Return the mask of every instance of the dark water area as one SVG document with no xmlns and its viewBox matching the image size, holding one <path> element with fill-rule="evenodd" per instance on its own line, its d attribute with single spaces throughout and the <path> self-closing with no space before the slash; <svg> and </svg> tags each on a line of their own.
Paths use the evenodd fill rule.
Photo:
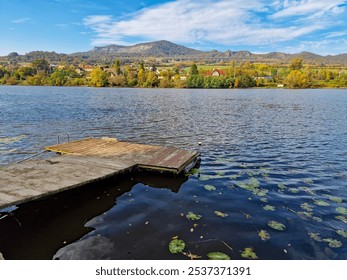
<svg viewBox="0 0 347 280">
<path fill-rule="evenodd" d="M 347 90 L 286 90 L 280 89 L 242 90 L 112 89 L 36 87 L 4 87 L 0 88 L 0 165 L 6 165 L 39 153 L 43 147 L 57 143 L 57 135 L 69 133 L 71 139 L 107 136 L 138 143 L 174 146 L 186 149 L 196 149 L 201 141 L 202 166 L 193 174 L 182 179 L 150 174 L 132 174 L 40 200 L 0 210 L 0 250 L 6 259 L 189 259 L 182 254 L 171 254 L 168 249 L 169 242 L 176 237 L 186 242 L 185 252 L 206 258 L 208 253 L 217 251 L 227 254 L 233 259 L 243 259 L 245 248 L 251 248 L 259 259 L 347 259 L 347 124 Z"/>
</svg>

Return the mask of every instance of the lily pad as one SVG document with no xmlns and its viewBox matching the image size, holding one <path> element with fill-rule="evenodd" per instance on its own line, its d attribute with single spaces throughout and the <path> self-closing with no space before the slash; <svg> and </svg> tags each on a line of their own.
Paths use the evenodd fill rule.
<svg viewBox="0 0 347 280">
<path fill-rule="evenodd" d="M 307 211 L 308 212 L 312 212 L 313 211 L 313 207 L 311 206 L 307 203 L 302 203 L 300 206 L 302 209 Z"/>
<path fill-rule="evenodd" d="M 262 202 L 267 203 L 268 201 L 268 199 L 264 197 L 263 197 L 259 200 Z"/>
<path fill-rule="evenodd" d="M 262 197 L 267 195 L 268 191 L 267 189 L 255 189 L 253 192 L 254 195 Z"/>
<path fill-rule="evenodd" d="M 300 189 L 296 188 L 289 188 L 289 191 L 292 193 L 299 193 Z"/>
<path fill-rule="evenodd" d="M 343 199 L 339 197 L 328 195 L 323 195 L 325 196 L 332 202 L 338 203 L 342 203 L 343 201 Z"/>
<path fill-rule="evenodd" d="M 344 214 L 342 215 L 347 215 L 347 208 L 341 207 L 337 207 L 335 210 L 339 213 Z"/>
<path fill-rule="evenodd" d="M 207 255 L 210 260 L 230 260 L 231 258 L 227 255 L 223 253 L 219 252 L 210 252 L 212 253 L 208 253 Z"/>
<path fill-rule="evenodd" d="M 307 187 L 299 187 L 298 189 L 303 191 L 307 193 L 308 194 L 312 195 L 316 195 L 316 193 L 309 188 Z"/>
<path fill-rule="evenodd" d="M 322 240 L 320 236 L 320 233 L 308 233 L 308 234 L 310 237 L 311 238 L 316 241 L 318 242 L 322 242 Z"/>
<path fill-rule="evenodd" d="M 268 222 L 268 226 L 269 226 L 274 229 L 276 230 L 283 231 L 286 229 L 285 225 L 281 223 L 274 221 L 270 221 Z"/>
<path fill-rule="evenodd" d="M 231 175 L 229 178 L 229 179 L 234 180 L 235 180 L 241 176 L 237 174 L 234 175 Z"/>
<path fill-rule="evenodd" d="M 216 190 L 216 187 L 212 185 L 204 185 L 204 188 L 208 191 L 212 191 Z"/>
<path fill-rule="evenodd" d="M 347 218 L 344 216 L 335 216 L 336 219 L 340 220 L 345 223 L 347 224 Z"/>
<path fill-rule="evenodd" d="M 322 222 L 322 219 L 321 218 L 316 216 L 312 216 L 312 219 L 317 222 Z"/>
<path fill-rule="evenodd" d="M 334 248 L 338 248 L 342 246 L 342 242 L 339 241 L 335 239 L 329 238 L 325 239 L 322 240 L 325 242 L 327 242 L 329 247 Z"/>
<path fill-rule="evenodd" d="M 253 248 L 248 247 L 250 248 L 245 248 L 243 252 L 241 253 L 241 257 L 245 258 L 246 259 L 258 259 L 257 255 L 256 254 L 253 250 Z"/>
<path fill-rule="evenodd" d="M 219 171 L 215 173 L 217 174 L 216 175 L 221 177 L 225 175 L 225 172 L 223 171 Z"/>
<path fill-rule="evenodd" d="M 201 175 L 199 178 L 200 181 L 206 181 L 211 179 L 211 176 L 207 175 Z"/>
<path fill-rule="evenodd" d="M 311 212 L 299 211 L 295 213 L 299 214 L 297 215 L 300 217 L 304 219 L 308 218 L 312 218 L 312 214 Z"/>
<path fill-rule="evenodd" d="M 228 214 L 218 211 L 213 212 L 218 216 L 220 217 L 224 217 L 223 218 L 228 216 Z"/>
<path fill-rule="evenodd" d="M 342 237 L 347 238 L 347 230 L 337 230 L 337 232 L 336 230 L 337 234 L 341 235 Z"/>
<path fill-rule="evenodd" d="M 250 187 L 254 188 L 258 188 L 260 185 L 259 179 L 258 181 L 257 179 L 253 177 L 249 179 L 248 184 Z"/>
<path fill-rule="evenodd" d="M 314 200 L 314 204 L 316 204 L 316 205 L 325 207 L 331 205 L 327 202 L 322 200 Z"/>
<path fill-rule="evenodd" d="M 262 239 L 261 240 L 265 241 L 270 239 L 270 236 L 266 230 L 261 230 L 258 232 L 258 236 Z"/>
<path fill-rule="evenodd" d="M 278 184 L 278 188 L 282 190 L 284 190 L 288 187 L 283 184 L 284 183 L 279 183 L 281 184 Z"/>
<path fill-rule="evenodd" d="M 263 208 L 264 210 L 269 211 L 275 211 L 275 207 L 270 205 L 265 205 Z"/>
<path fill-rule="evenodd" d="M 306 179 L 305 178 L 304 183 L 309 184 L 313 184 L 314 183 L 312 179 Z"/>
<path fill-rule="evenodd" d="M 190 211 L 189 211 L 187 215 L 186 214 L 186 218 L 189 220 L 193 220 L 191 221 L 196 220 L 202 219 L 200 218 L 203 216 L 199 215 L 198 215 Z"/>
<path fill-rule="evenodd" d="M 182 253 L 185 247 L 185 242 L 183 240 L 177 239 L 172 240 L 169 244 L 169 251 L 173 254 L 175 254 Z"/>
</svg>

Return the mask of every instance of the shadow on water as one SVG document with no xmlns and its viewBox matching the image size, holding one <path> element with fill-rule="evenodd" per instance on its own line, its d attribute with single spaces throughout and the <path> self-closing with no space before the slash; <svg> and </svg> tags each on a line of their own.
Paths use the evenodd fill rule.
<svg viewBox="0 0 347 280">
<path fill-rule="evenodd" d="M 17 208 L 9 213 L 4 212 L 0 213 L 0 250 L 6 259 L 52 259 L 55 253 L 62 247 L 66 246 L 56 259 L 63 258 L 76 258 L 80 259 L 87 258 L 93 259 L 104 258 L 110 258 L 107 256 L 101 256 L 100 253 L 89 250 L 80 255 L 76 251 L 76 246 L 68 246 L 94 230 L 93 226 L 88 226 L 87 222 L 99 215 L 104 214 L 111 209 L 117 207 L 117 202 L 118 198 L 127 193 L 131 192 L 133 187 L 139 184 L 149 186 L 153 188 L 164 188 L 174 193 L 178 192 L 181 186 L 187 179 L 186 177 L 172 177 L 140 173 L 136 174 L 120 176 L 103 181 L 102 183 L 92 184 L 73 190 L 67 191 L 51 196 L 47 198 L 18 205 Z M 91 239 L 98 244 L 88 241 L 86 245 L 89 249 L 95 247 L 107 254 L 108 250 L 112 249 L 112 244 L 107 244 L 107 238 L 103 237 L 99 235 Z M 71 256 L 72 252 L 76 255 Z"/>
</svg>

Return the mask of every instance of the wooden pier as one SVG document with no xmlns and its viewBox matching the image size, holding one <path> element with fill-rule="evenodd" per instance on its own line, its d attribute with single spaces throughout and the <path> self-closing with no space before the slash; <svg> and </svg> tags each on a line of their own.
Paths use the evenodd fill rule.
<svg viewBox="0 0 347 280">
<path fill-rule="evenodd" d="M 41 198 L 60 192 L 95 182 L 123 173 L 128 172 L 135 168 L 137 169 L 171 173 L 176 175 L 184 172 L 186 168 L 192 167 L 198 159 L 199 155 L 198 151 L 189 151 L 171 147 L 165 147 L 130 143 L 118 141 L 113 138 L 87 138 L 87 139 L 59 144 L 44 148 L 48 151 L 55 152 L 61 154 L 47 159 L 35 160 L 30 160 L 6 166 L 0 168 L 0 209 L 10 206 Z"/>
</svg>

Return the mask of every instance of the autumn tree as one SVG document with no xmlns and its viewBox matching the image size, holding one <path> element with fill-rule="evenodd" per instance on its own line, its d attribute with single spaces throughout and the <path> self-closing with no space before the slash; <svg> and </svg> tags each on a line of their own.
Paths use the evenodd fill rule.
<svg viewBox="0 0 347 280">
<path fill-rule="evenodd" d="M 107 86 L 108 82 L 108 74 L 101 69 L 100 67 L 97 67 L 93 69 L 90 75 L 91 78 L 90 82 L 92 86 L 99 87 L 103 87 Z"/>
<path fill-rule="evenodd" d="M 305 88 L 309 87 L 309 79 L 306 73 L 304 73 L 298 70 L 292 70 L 289 75 L 285 78 L 284 83 L 290 88 Z"/>
<path fill-rule="evenodd" d="M 303 66 L 303 59 L 296 57 L 297 58 L 293 58 L 290 63 L 289 68 L 292 70 L 300 70 Z"/>
</svg>

